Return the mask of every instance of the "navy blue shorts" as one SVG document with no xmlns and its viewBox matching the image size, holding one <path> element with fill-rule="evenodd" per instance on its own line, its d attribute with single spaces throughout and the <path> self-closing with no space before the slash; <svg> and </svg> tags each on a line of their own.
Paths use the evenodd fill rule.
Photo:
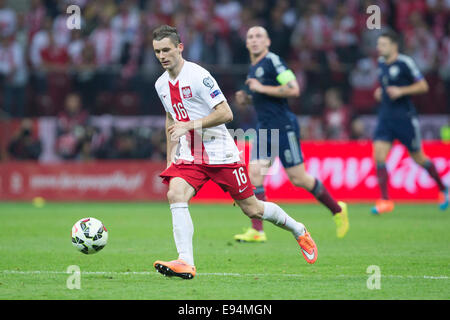
<svg viewBox="0 0 450 320">
<path fill-rule="evenodd" d="M 289 168 L 300 164 L 304 162 L 303 154 L 302 154 L 300 142 L 300 129 L 297 122 L 293 120 L 293 122 L 278 129 L 269 129 L 263 128 L 259 124 L 256 129 L 257 134 L 253 143 L 251 158 L 250 160 L 261 160 L 266 159 L 272 162 L 277 155 L 285 168 Z"/>
<path fill-rule="evenodd" d="M 383 141 L 392 142 L 397 139 L 401 143 L 411 152 L 416 152 L 420 150 L 421 146 L 421 137 L 418 119 L 416 116 L 408 116 L 403 118 L 389 119 L 378 118 L 378 122 L 375 131 L 374 136 L 374 140 L 379 140 Z"/>
</svg>

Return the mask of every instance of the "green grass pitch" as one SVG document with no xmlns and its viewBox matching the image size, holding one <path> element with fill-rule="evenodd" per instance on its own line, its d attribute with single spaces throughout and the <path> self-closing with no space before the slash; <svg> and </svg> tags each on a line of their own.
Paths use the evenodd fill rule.
<svg viewBox="0 0 450 320">
<path fill-rule="evenodd" d="M 263 244 L 234 243 L 233 236 L 249 225 L 249 221 L 237 207 L 222 204 L 214 205 L 192 204 L 190 210 L 194 225 L 194 254 L 198 275 L 192 280 L 165 277 L 155 272 L 151 264 L 156 260 L 171 260 L 177 257 L 172 231 L 171 213 L 166 203 L 48 203 L 42 208 L 35 207 L 30 203 L 0 203 L 0 299 L 164 299 L 191 300 L 200 299 L 239 300 L 280 299 L 284 300 L 311 299 L 450 299 L 450 211 L 442 212 L 433 204 L 412 205 L 398 204 L 394 212 L 381 216 L 373 216 L 369 213 L 370 205 L 349 204 L 350 230 L 344 239 L 336 239 L 334 223 L 326 209 L 318 204 L 281 205 L 290 215 L 307 226 L 318 247 L 319 255 L 316 264 L 310 265 L 305 262 L 292 235 L 270 224 L 264 223 L 269 241 Z M 72 225 L 82 217 L 95 217 L 103 221 L 109 232 L 109 242 L 104 250 L 94 255 L 82 255 L 72 246 L 70 235 Z M 66 283 L 69 276 L 66 272 L 69 265 L 78 265 L 81 271 L 81 289 L 68 289 Z M 367 268 L 373 264 L 381 268 L 380 289 L 367 289 L 368 276 Z"/>
</svg>

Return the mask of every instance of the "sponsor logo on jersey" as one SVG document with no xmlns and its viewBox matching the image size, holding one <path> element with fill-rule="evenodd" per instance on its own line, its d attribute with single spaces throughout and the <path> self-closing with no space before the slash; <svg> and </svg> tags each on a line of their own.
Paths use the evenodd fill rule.
<svg viewBox="0 0 450 320">
<path fill-rule="evenodd" d="M 187 87 L 182 87 L 182 92 L 184 100 L 185 99 L 192 98 L 192 91 L 190 87 L 191 86 L 185 86 Z"/>
<path fill-rule="evenodd" d="M 222 93 L 221 92 L 220 90 L 216 90 L 210 94 L 211 98 L 214 98 Z"/>
</svg>

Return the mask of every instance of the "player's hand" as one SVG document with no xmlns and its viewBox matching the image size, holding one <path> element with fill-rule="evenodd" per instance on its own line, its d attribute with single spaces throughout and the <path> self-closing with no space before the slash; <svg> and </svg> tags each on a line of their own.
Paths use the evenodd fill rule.
<svg viewBox="0 0 450 320">
<path fill-rule="evenodd" d="M 244 90 L 240 90 L 236 92 L 235 97 L 236 101 L 238 105 L 246 105 L 248 101 L 248 95 Z"/>
<path fill-rule="evenodd" d="M 382 89 L 379 87 L 375 90 L 374 95 L 375 100 L 379 102 L 380 100 L 381 102 L 382 96 Z"/>
<path fill-rule="evenodd" d="M 403 96 L 403 93 L 400 87 L 394 86 L 390 86 L 386 88 L 387 93 L 392 100 L 395 100 Z"/>
<path fill-rule="evenodd" d="M 175 121 L 175 123 L 168 127 L 168 133 L 170 134 L 171 138 L 172 141 L 176 141 L 181 137 L 183 136 L 190 130 L 189 125 L 190 122 L 185 122 Z"/>
<path fill-rule="evenodd" d="M 254 78 L 250 78 L 246 80 L 245 84 L 248 85 L 250 90 L 254 92 L 263 93 L 264 86 L 256 79 Z"/>
</svg>

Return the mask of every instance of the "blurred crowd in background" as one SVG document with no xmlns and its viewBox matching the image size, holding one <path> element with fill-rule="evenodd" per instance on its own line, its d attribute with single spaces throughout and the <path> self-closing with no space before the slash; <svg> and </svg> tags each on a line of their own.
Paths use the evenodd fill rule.
<svg viewBox="0 0 450 320">
<path fill-rule="evenodd" d="M 450 114 L 450 0 L 319 0 L 315 1 L 287 0 L 217 0 L 0 0 L 0 118 L 23 118 L 49 116 L 58 117 L 58 153 L 65 159 L 104 158 L 153 158 L 164 139 L 164 132 L 150 132 L 146 129 L 118 132 L 106 137 L 88 123 L 90 116 L 107 114 L 118 115 L 163 115 L 163 109 L 154 89 L 154 82 L 163 71 L 154 55 L 152 45 L 152 30 L 163 23 L 176 26 L 185 45 L 184 58 L 205 66 L 216 78 L 235 113 L 235 120 L 229 127 L 248 128 L 254 126 L 255 116 L 253 109 L 240 110 L 234 103 L 234 92 L 244 86 L 249 60 L 244 41 L 248 28 L 260 24 L 267 29 L 272 40 L 270 50 L 282 57 L 296 74 L 302 90 L 301 96 L 289 102 L 295 114 L 312 116 L 311 127 L 301 133 L 305 139 L 357 139 L 363 137 L 359 115 L 376 113 L 373 92 L 377 85 L 377 65 L 376 38 L 388 27 L 402 34 L 402 51 L 412 57 L 430 84 L 430 93 L 414 99 L 421 114 Z M 368 15 L 366 11 L 369 5 L 379 5 L 383 29 L 369 30 L 366 25 Z M 67 7 L 74 4 L 81 8 L 81 30 L 68 30 L 66 23 L 68 18 Z M 26 118 L 17 137 L 25 140 L 28 123 Z M 17 141 L 11 141 L 10 153 L 23 149 Z M 32 142 L 29 153 L 35 155 L 39 150 L 39 145 Z"/>
</svg>

